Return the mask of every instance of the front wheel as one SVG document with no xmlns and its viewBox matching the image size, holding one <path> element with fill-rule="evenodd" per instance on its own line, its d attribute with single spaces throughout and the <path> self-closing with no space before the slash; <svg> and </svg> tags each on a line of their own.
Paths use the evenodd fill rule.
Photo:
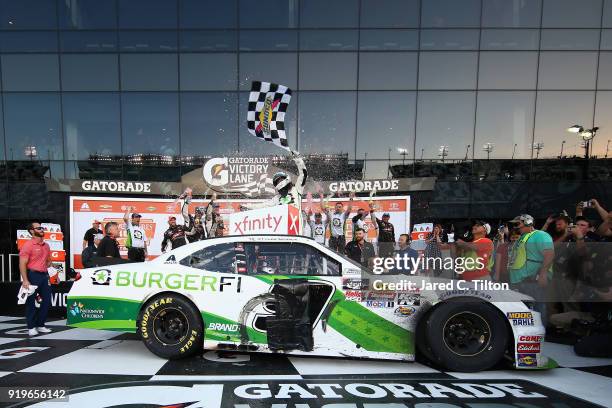
<svg viewBox="0 0 612 408">
<path fill-rule="evenodd" d="M 491 305 L 481 302 L 449 302 L 441 305 L 433 311 L 426 322 L 420 327 L 424 331 L 419 349 L 435 363 L 450 371 L 471 372 L 486 370 L 498 363 L 503 357 L 507 346 L 508 336 L 507 326 L 499 313 Z"/>
<path fill-rule="evenodd" d="M 141 338 L 148 349 L 157 356 L 168 359 L 179 359 L 193 355 L 202 349 L 203 337 L 203 322 L 197 309 L 187 300 L 179 296 L 170 294 L 157 296 L 151 299 L 141 311 L 139 318 L 139 325 L 138 330 Z"/>
</svg>

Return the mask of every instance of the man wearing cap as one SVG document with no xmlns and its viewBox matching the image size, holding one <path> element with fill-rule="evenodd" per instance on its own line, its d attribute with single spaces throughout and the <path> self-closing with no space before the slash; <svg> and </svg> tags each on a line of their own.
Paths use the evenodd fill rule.
<svg viewBox="0 0 612 408">
<path fill-rule="evenodd" d="M 493 253 L 494 247 L 493 243 L 487 236 L 491 231 L 491 226 L 486 222 L 477 220 L 472 227 L 472 234 L 473 238 L 471 242 L 466 242 L 462 239 L 458 239 L 455 244 L 461 251 L 465 264 L 465 271 L 461 274 L 461 279 L 469 281 L 476 280 L 491 280 L 491 269 L 493 265 Z M 468 258 L 474 260 L 471 262 L 466 262 Z"/>
<path fill-rule="evenodd" d="M 390 213 L 383 213 L 382 220 L 376 217 L 374 211 L 372 211 L 371 219 L 374 221 L 378 231 L 378 257 L 393 257 L 394 250 L 395 244 L 395 233 L 393 224 L 389 222 L 390 218 Z"/>
<path fill-rule="evenodd" d="M 98 247 L 100 243 L 104 236 L 101 234 L 94 234 L 94 246 L 87 246 L 82 252 L 81 257 L 81 261 L 84 267 L 87 268 L 94 267 L 96 264 L 93 259 L 97 256 Z"/>
<path fill-rule="evenodd" d="M 205 236 L 207 238 L 211 238 L 223 236 L 223 220 L 220 213 L 220 207 L 217 201 L 217 196 L 214 192 L 211 199 L 205 210 L 204 224 Z"/>
<path fill-rule="evenodd" d="M 140 226 L 141 216 L 140 214 L 133 212 L 130 217 L 130 211 L 134 209 L 132 206 L 127 206 L 126 211 L 123 218 L 126 225 L 127 239 L 125 245 L 128 249 L 128 259 L 133 262 L 144 262 L 147 256 L 147 252 L 146 235 L 144 229 Z"/>
<path fill-rule="evenodd" d="M 103 233 L 101 229 L 99 228 L 101 224 L 99 220 L 93 220 L 92 224 L 92 228 L 88 229 L 85 234 L 83 240 L 83 251 L 86 247 L 90 246 L 94 246 L 94 235 Z"/>
<path fill-rule="evenodd" d="M 515 249 L 509 262 L 510 270 L 509 268 L 510 284 L 513 289 L 534 297 L 537 301 L 535 307 L 542 315 L 543 322 L 545 322 L 546 314 L 544 299 L 544 288 L 548 285 L 549 274 L 554 258 L 554 250 L 552 237 L 548 233 L 534 228 L 534 221 L 533 217 L 527 214 L 521 214 L 509 222 L 513 224 L 519 229 L 521 236 L 518 241 Z"/>
</svg>

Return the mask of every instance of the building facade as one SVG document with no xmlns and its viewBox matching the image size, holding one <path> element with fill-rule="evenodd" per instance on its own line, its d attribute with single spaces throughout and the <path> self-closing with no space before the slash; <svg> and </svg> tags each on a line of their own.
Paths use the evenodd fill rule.
<svg viewBox="0 0 612 408">
<path fill-rule="evenodd" d="M 362 169 L 365 178 L 387 177 L 391 171 L 407 176 L 444 174 L 436 191 L 422 198 L 423 215 L 452 218 L 492 216 L 491 194 L 543 191 L 533 183 L 547 182 L 545 201 L 570 189 L 567 203 L 590 194 L 609 195 L 612 124 L 612 0 L 223 0 L 0 0 L 0 68 L 2 97 L 0 103 L 0 217 L 2 254 L 14 252 L 14 231 L 34 216 L 66 225 L 66 195 L 46 192 L 44 177 L 176 181 L 203 157 L 231 154 L 251 155 L 276 154 L 280 151 L 249 136 L 246 126 L 247 96 L 253 79 L 287 84 L 294 92 L 288 115 L 289 145 L 305 154 L 341 154 Z M 533 161 L 547 159 L 559 167 L 575 167 L 581 175 L 569 179 L 561 171 L 557 178 L 537 178 L 544 169 Z M 586 153 L 583 140 L 565 130 L 574 124 L 600 128 Z M 566 157 L 587 155 L 591 171 L 579 159 L 563 162 Z M 495 204 L 514 213 L 500 198 Z M 533 208 L 527 203 L 516 211 Z"/>
</svg>

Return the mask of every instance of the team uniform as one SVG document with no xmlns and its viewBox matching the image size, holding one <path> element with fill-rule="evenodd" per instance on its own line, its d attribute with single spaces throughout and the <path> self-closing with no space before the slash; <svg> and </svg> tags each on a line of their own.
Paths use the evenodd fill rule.
<svg viewBox="0 0 612 408">
<path fill-rule="evenodd" d="M 395 233 L 393 224 L 389 222 L 381 220 L 373 215 L 372 216 L 377 225 L 378 231 L 378 255 L 381 257 L 393 257 L 394 252 L 395 240 Z"/>
<path fill-rule="evenodd" d="M 335 212 L 327 214 L 330 219 L 330 234 L 329 245 L 330 249 L 340 253 L 344 252 L 346 244 L 345 233 L 345 225 L 348 215 L 349 214 L 345 211 L 339 213 Z"/>
<path fill-rule="evenodd" d="M 161 246 L 162 252 L 165 252 L 169 242 L 172 250 L 184 245 L 188 243 L 186 234 L 191 230 L 190 223 L 190 218 L 188 212 L 188 207 L 189 201 L 185 199 L 182 205 L 182 210 L 181 210 L 185 224 L 183 225 L 176 225 L 167 229 L 164 233 L 164 237 Z"/>
<path fill-rule="evenodd" d="M 321 223 L 316 223 L 316 221 L 312 219 L 309 219 L 308 222 L 311 232 L 311 237 L 317 242 L 325 246 L 326 233 L 328 222 L 327 218 L 323 219 L 322 217 Z"/>
<path fill-rule="evenodd" d="M 125 244 L 128 249 L 128 259 L 134 262 L 145 262 L 146 235 L 144 229 L 138 225 L 134 225 L 129 220 L 126 224 L 128 236 Z"/>
</svg>

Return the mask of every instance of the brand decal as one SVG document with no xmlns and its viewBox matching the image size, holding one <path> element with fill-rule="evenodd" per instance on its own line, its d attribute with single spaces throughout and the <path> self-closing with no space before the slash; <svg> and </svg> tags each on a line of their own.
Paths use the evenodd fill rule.
<svg viewBox="0 0 612 408">
<path fill-rule="evenodd" d="M 536 354 L 517 354 L 518 359 L 517 359 L 519 368 L 520 367 L 532 367 L 537 366 L 537 359 Z"/>
<path fill-rule="evenodd" d="M 395 302 L 391 301 L 377 301 L 373 300 L 375 301 L 366 301 L 366 305 L 367 307 L 378 308 L 391 308 L 395 306 Z"/>
<path fill-rule="evenodd" d="M 211 330 L 221 331 L 228 332 L 237 332 L 239 329 L 239 325 L 237 324 L 214 323 L 213 323 L 208 324 L 208 329 Z"/>
<path fill-rule="evenodd" d="M 49 347 L 19 347 L 15 348 L 0 350 L 0 360 L 13 359 L 21 358 L 38 352 L 44 350 L 51 348 Z"/>
<path fill-rule="evenodd" d="M 521 342 L 531 342 L 538 343 L 542 342 L 543 338 L 543 336 L 539 335 L 520 335 L 518 341 Z"/>
<path fill-rule="evenodd" d="M 110 285 L 111 277 L 111 271 L 107 269 L 100 269 L 95 271 L 91 277 L 93 286 L 94 285 L 103 285 L 107 286 Z"/>
<path fill-rule="evenodd" d="M 534 324 L 533 314 L 530 312 L 507 312 L 507 318 L 511 321 L 514 326 L 533 326 Z"/>
<path fill-rule="evenodd" d="M 404 293 L 399 293 L 398 295 L 398 299 L 397 301 L 399 306 L 419 306 L 420 304 L 420 297 L 419 295 Z"/>
<path fill-rule="evenodd" d="M 154 272 L 144 272 L 118 271 L 114 280 L 114 285 L 118 287 L 151 288 L 194 291 L 226 292 L 229 291 L 240 293 L 242 277 L 226 276 L 211 276 L 195 274 L 164 273 Z"/>
<path fill-rule="evenodd" d="M 105 309 L 95 309 L 87 308 L 83 303 L 79 302 L 74 302 L 69 309 L 69 313 L 73 316 L 79 316 L 84 319 L 104 319 Z"/>
<path fill-rule="evenodd" d="M 175 264 L 177 263 L 175 255 L 170 255 L 166 260 L 164 263 L 167 264 Z"/>
<path fill-rule="evenodd" d="M 402 306 L 398 306 L 394 311 L 394 315 L 406 317 L 411 316 L 415 313 L 416 309 L 414 307 Z"/>
<path fill-rule="evenodd" d="M 134 192 L 147 193 L 151 192 L 151 183 L 143 182 L 97 181 L 86 180 L 81 183 L 81 188 L 85 191 L 112 192 Z"/>
<path fill-rule="evenodd" d="M 517 352 L 522 353 L 540 353 L 540 343 L 517 343 Z"/>
</svg>

